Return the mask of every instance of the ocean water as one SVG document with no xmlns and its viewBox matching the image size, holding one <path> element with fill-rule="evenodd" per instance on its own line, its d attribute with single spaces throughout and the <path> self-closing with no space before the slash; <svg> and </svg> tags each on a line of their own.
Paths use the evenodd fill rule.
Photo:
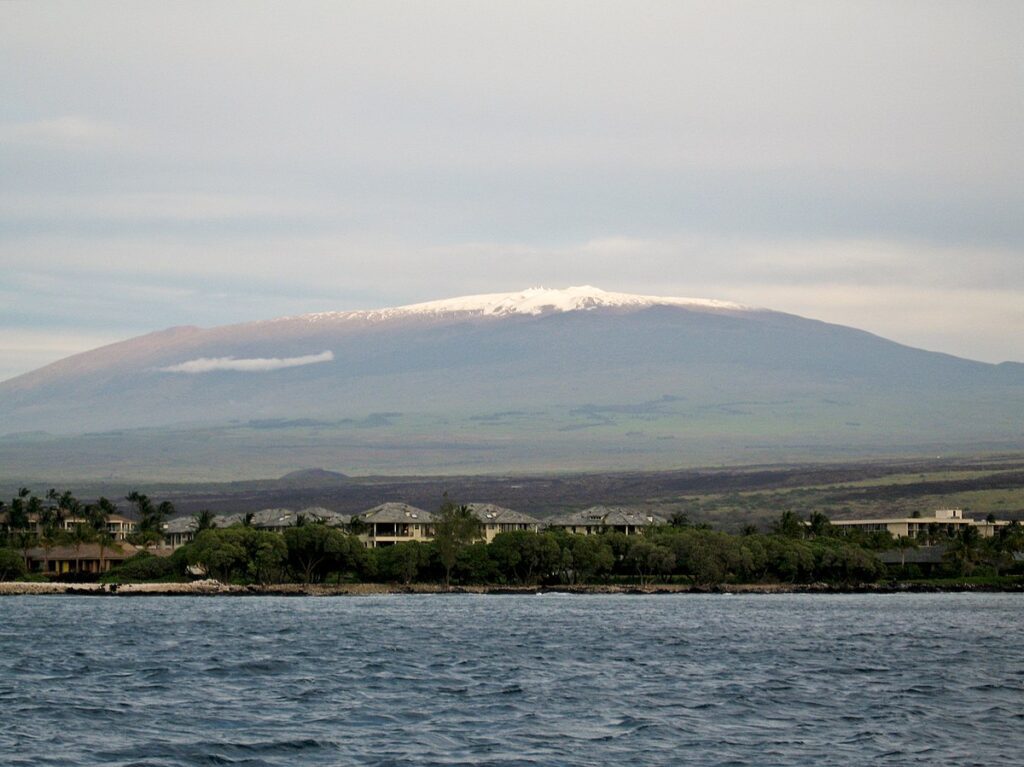
<svg viewBox="0 0 1024 767">
<path fill-rule="evenodd" d="M 819 765 L 1024 765 L 1024 597 L 1016 595 L 940 595 L 598 596 L 402 596 L 327 598 L 167 598 L 11 597 L 0 599 L 0 766 L 17 765 Z"/>
</svg>

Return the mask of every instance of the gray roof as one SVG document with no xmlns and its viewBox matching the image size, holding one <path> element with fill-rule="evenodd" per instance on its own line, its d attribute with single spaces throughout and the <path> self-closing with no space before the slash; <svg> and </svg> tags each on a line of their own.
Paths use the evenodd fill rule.
<svg viewBox="0 0 1024 767">
<path fill-rule="evenodd" d="M 345 514 L 321 507 L 307 507 L 298 512 L 299 515 L 304 515 L 306 519 L 322 522 L 329 526 L 336 527 L 345 526 L 349 524 L 351 520 L 351 515 Z"/>
<path fill-rule="evenodd" d="M 27 550 L 28 557 L 33 560 L 43 560 L 100 559 L 100 545 L 96 543 L 84 543 L 77 549 L 73 546 L 56 546 L 47 550 L 42 547 L 35 547 Z M 113 545 L 107 545 L 103 547 L 103 560 L 124 560 L 144 549 L 125 542 L 120 542 Z M 154 547 L 145 549 L 156 556 L 167 556 L 173 550 L 168 547 Z"/>
<path fill-rule="evenodd" d="M 494 504 L 484 503 L 471 503 L 466 506 L 484 524 L 516 524 L 535 525 L 539 524 L 539 520 L 527 514 Z"/>
<path fill-rule="evenodd" d="M 648 526 L 665 524 L 666 520 L 661 516 L 640 508 L 630 507 L 596 505 L 583 510 L 561 516 L 551 520 L 550 525 L 554 526 L 593 527 L 636 526 Z"/>
<path fill-rule="evenodd" d="M 286 508 L 277 508 L 263 509 L 252 513 L 251 525 L 256 528 L 267 529 L 282 529 L 295 526 L 299 518 L 303 517 L 307 522 L 322 522 L 330 526 L 343 526 L 349 524 L 350 516 L 321 507 L 309 507 L 298 511 Z M 246 515 L 241 512 L 228 515 L 219 515 L 215 518 L 216 526 L 222 528 L 243 523 Z"/>
<path fill-rule="evenodd" d="M 269 508 L 255 511 L 251 521 L 252 527 L 263 528 L 285 528 L 295 526 L 298 516 L 298 512 L 285 508 Z"/>
<path fill-rule="evenodd" d="M 235 514 L 223 515 L 217 515 L 215 518 L 216 527 L 221 528 L 225 528 L 237 524 L 241 524 L 244 520 L 245 514 L 239 513 L 233 513 Z"/>
<path fill-rule="evenodd" d="M 169 520 L 163 526 L 163 532 L 166 534 L 177 534 L 191 532 L 195 531 L 197 524 L 196 519 L 192 516 L 184 516 Z"/>
<path fill-rule="evenodd" d="M 404 503 L 388 502 L 377 506 L 353 516 L 359 518 L 368 523 L 407 523 L 411 522 L 430 523 L 435 522 L 435 516 L 430 512 Z"/>
</svg>

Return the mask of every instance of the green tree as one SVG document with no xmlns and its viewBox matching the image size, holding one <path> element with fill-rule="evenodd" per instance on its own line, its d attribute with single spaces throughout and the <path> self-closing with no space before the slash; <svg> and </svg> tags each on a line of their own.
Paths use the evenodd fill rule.
<svg viewBox="0 0 1024 767">
<path fill-rule="evenodd" d="M 105 497 L 101 496 L 96 503 L 86 507 L 86 516 L 88 523 L 94 531 L 99 550 L 99 569 L 102 574 L 105 570 L 105 554 L 108 549 L 116 546 L 116 540 L 109 530 L 109 521 L 111 516 L 117 513 L 117 506 Z"/>
<path fill-rule="evenodd" d="M 829 518 L 824 514 L 818 511 L 816 511 L 811 514 L 806 530 L 810 533 L 811 537 L 818 538 L 832 534 L 832 527 Z"/>
<path fill-rule="evenodd" d="M 156 581 L 165 581 L 173 578 L 178 573 L 175 564 L 170 557 L 157 556 L 146 550 L 141 550 L 111 570 L 108 578 L 113 581 L 122 583 Z"/>
<path fill-rule="evenodd" d="M 19 549 L 22 553 L 22 559 L 27 569 L 28 563 L 28 550 L 35 542 L 36 537 L 31 528 L 26 499 L 31 495 L 31 491 L 23 486 L 12 500 L 6 515 L 6 538 L 9 545 Z"/>
<path fill-rule="evenodd" d="M 450 587 L 452 571 L 462 549 L 480 537 L 481 533 L 481 523 L 467 506 L 453 504 L 446 496 L 438 512 L 434 524 L 434 545 L 445 574 L 445 586 Z"/>
<path fill-rule="evenodd" d="M 362 550 L 362 545 L 355 539 L 339 530 L 320 523 L 311 523 L 292 527 L 285 530 L 283 537 L 287 551 L 287 560 L 289 568 L 305 583 L 321 582 L 333 573 L 356 568 L 359 554 Z"/>
<path fill-rule="evenodd" d="M 246 551 L 246 578 L 260 584 L 265 584 L 282 581 L 287 559 L 287 547 L 282 536 L 277 533 L 249 529 L 244 540 Z"/>
<path fill-rule="evenodd" d="M 230 582 L 232 578 L 246 571 L 248 560 L 248 554 L 241 535 L 236 534 L 233 527 L 222 530 L 217 529 L 204 531 L 188 547 L 188 564 L 204 568 L 208 574 L 222 582 Z"/>
<path fill-rule="evenodd" d="M 497 579 L 497 567 L 489 555 L 489 545 L 482 541 L 477 541 L 462 548 L 459 552 L 454 571 L 456 577 L 460 583 L 494 583 Z"/>
<path fill-rule="evenodd" d="M 69 542 L 75 550 L 76 555 L 75 572 L 80 574 L 81 570 L 81 548 L 83 544 L 95 541 L 96 533 L 87 523 L 75 523 L 67 537 Z"/>
<path fill-rule="evenodd" d="M 38 541 L 44 552 L 43 572 L 49 572 L 49 560 L 52 549 L 60 543 L 62 538 L 60 527 L 61 521 L 60 512 L 58 507 L 42 503 L 41 499 L 32 494 L 28 500 L 26 508 L 30 516 L 38 520 Z M 56 494 L 51 488 L 50 493 Z"/>
<path fill-rule="evenodd" d="M 971 575 L 981 558 L 980 543 L 980 535 L 975 525 L 962 525 L 960 531 L 953 537 L 948 545 L 944 557 L 953 564 L 958 574 L 964 576 Z"/>
<path fill-rule="evenodd" d="M 638 536 L 632 543 L 625 557 L 625 563 L 637 574 L 641 586 L 648 584 L 659 575 L 663 576 L 671 573 L 676 564 L 675 557 L 671 549 L 663 545 L 650 541 Z"/>
<path fill-rule="evenodd" d="M 488 553 L 497 568 L 497 573 L 508 582 L 516 582 L 524 584 L 533 584 L 545 580 L 549 575 L 557 570 L 561 561 L 561 548 L 555 535 L 549 532 L 541 533 L 519 530 L 500 533 L 496 535 L 488 548 Z"/>
<path fill-rule="evenodd" d="M 148 496 L 137 491 L 132 491 L 125 498 L 134 505 L 138 518 L 137 531 L 134 539 L 143 545 L 162 541 L 164 522 L 174 514 L 174 504 L 166 500 L 155 505 Z"/>
<path fill-rule="evenodd" d="M 374 549 L 378 574 L 386 581 L 391 581 L 409 584 L 417 579 L 422 568 L 428 563 L 429 557 L 428 547 L 418 541 L 404 541 L 393 545 Z"/>
<path fill-rule="evenodd" d="M 205 530 L 217 527 L 216 518 L 209 509 L 205 509 L 193 515 L 196 524 L 195 533 L 197 534 Z"/>
<path fill-rule="evenodd" d="M 263 584 L 282 581 L 287 564 L 288 550 L 283 536 L 278 533 L 235 525 L 225 528 L 211 528 L 199 533 L 192 543 L 182 547 L 172 555 L 176 570 L 180 570 L 182 564 L 200 567 L 213 577 L 222 582 L 238 580 Z"/>
<path fill-rule="evenodd" d="M 23 577 L 26 573 L 26 568 L 24 560 L 17 552 L 9 549 L 0 549 L 0 581 L 11 581 Z"/>
<path fill-rule="evenodd" d="M 48 500 L 52 501 L 55 505 L 51 507 L 51 514 L 53 522 L 57 528 L 62 528 L 65 520 L 81 515 L 82 505 L 78 499 L 74 496 L 70 490 L 66 490 L 62 492 L 58 492 L 55 488 L 50 488 L 46 495 Z"/>
<path fill-rule="evenodd" d="M 610 544 L 601 536 L 587 536 L 575 535 L 567 536 L 567 540 L 563 547 L 563 551 L 568 551 L 571 555 L 571 571 L 566 573 L 568 582 L 589 583 L 596 577 L 610 573 L 614 565 L 614 557 Z"/>
<path fill-rule="evenodd" d="M 689 527 L 691 524 L 689 517 L 685 512 L 674 511 L 669 518 L 668 524 L 673 527 Z"/>
<path fill-rule="evenodd" d="M 806 527 L 803 521 L 797 514 L 789 510 L 785 510 L 780 516 L 774 527 L 775 534 L 787 538 L 796 539 L 804 537 Z"/>
</svg>

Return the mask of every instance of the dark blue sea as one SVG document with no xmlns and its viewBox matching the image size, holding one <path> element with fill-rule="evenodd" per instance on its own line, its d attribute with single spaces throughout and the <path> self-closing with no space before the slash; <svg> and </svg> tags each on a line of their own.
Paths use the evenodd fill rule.
<svg viewBox="0 0 1024 767">
<path fill-rule="evenodd" d="M 1022 765 L 1024 752 L 1024 597 L 1012 595 L 944 595 L 598 596 L 403 596 L 314 598 L 8 597 L 0 599 L 0 765 L 13 765 L 726 765 Z"/>
</svg>

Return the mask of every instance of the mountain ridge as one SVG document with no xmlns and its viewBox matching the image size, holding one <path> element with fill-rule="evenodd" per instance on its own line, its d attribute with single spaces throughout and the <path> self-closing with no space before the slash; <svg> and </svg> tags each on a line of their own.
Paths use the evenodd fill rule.
<svg viewBox="0 0 1024 767">
<path fill-rule="evenodd" d="M 164 459 L 183 466 L 243 456 L 281 474 L 300 465 L 408 471 L 544 468 L 551 465 L 640 467 L 747 455 L 763 460 L 828 449 L 837 455 L 874 449 L 901 452 L 920 445 L 966 449 L 975 444 L 1024 445 L 1024 365 L 984 363 L 906 346 L 861 330 L 773 311 L 720 302 L 614 294 L 583 286 L 559 291 L 532 290 L 413 304 L 414 310 L 308 315 L 209 328 L 180 325 L 69 358 L 0 384 L 0 433 L 50 431 L 55 453 L 62 435 L 158 428 L 174 432 Z M 114 438 L 103 441 L 112 465 L 127 465 L 136 459 Z M 205 432 L 213 443 L 194 443 Z"/>
</svg>

